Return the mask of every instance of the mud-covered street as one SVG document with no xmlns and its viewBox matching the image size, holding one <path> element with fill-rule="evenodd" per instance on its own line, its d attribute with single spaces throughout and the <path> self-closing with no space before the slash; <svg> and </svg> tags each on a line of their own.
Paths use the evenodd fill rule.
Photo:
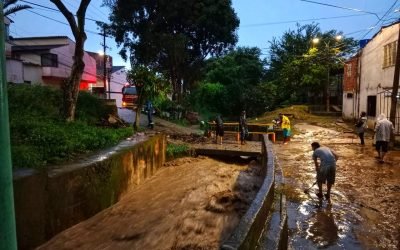
<svg viewBox="0 0 400 250">
<path fill-rule="evenodd" d="M 260 165 L 257 161 L 241 160 L 218 160 L 200 156 L 196 158 L 182 158 L 167 163 L 167 165 L 142 185 L 125 196 L 121 201 L 91 218 L 59 234 L 38 249 L 172 249 L 218 249 L 221 242 L 228 237 L 247 209 L 261 186 L 262 180 Z"/>
<path fill-rule="evenodd" d="M 385 164 L 378 163 L 374 157 L 375 153 L 370 135 L 364 147 L 359 145 L 359 140 L 341 132 L 307 124 L 297 124 L 296 128 L 298 132 L 288 145 L 276 144 L 275 149 L 278 162 L 282 166 L 286 183 L 285 189 L 288 199 L 289 231 L 289 245 L 291 249 L 311 249 L 316 248 L 339 249 L 399 249 L 400 231 L 400 152 L 391 152 L 387 155 Z M 304 194 L 304 189 L 310 187 L 315 180 L 315 168 L 311 157 L 312 153 L 310 145 L 312 141 L 318 141 L 323 145 L 330 147 L 336 151 L 340 157 L 337 163 L 336 182 L 332 189 L 331 205 L 324 199 L 321 205 L 316 195 L 317 187 L 313 187 L 309 194 Z M 327 192 L 325 185 L 323 191 Z"/>
</svg>

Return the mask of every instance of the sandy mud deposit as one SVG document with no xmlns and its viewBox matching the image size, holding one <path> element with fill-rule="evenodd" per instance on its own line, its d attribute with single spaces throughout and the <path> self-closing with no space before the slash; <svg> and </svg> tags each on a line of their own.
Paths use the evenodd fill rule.
<svg viewBox="0 0 400 250">
<path fill-rule="evenodd" d="M 260 163 L 255 161 L 248 162 L 235 162 L 221 161 L 205 157 L 183 158 L 170 162 L 153 177 L 123 198 L 120 202 L 89 219 L 61 233 L 38 249 L 218 249 L 221 242 L 228 237 L 254 198 L 263 180 L 260 174 Z"/>
</svg>

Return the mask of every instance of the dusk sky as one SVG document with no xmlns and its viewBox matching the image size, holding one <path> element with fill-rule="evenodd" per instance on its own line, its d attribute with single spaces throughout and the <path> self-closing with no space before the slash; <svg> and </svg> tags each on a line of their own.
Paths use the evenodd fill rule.
<svg viewBox="0 0 400 250">
<path fill-rule="evenodd" d="M 335 29 L 358 40 L 368 38 L 377 32 L 382 25 L 390 23 L 400 17 L 400 12 L 394 11 L 400 8 L 400 1 L 390 0 L 313 0 L 315 1 L 347 8 L 358 9 L 365 12 L 335 8 L 299 0 L 233 0 L 233 6 L 240 20 L 240 26 L 238 32 L 239 39 L 238 46 L 255 46 L 263 49 L 264 54 L 268 52 L 269 41 L 274 37 L 280 37 L 284 31 L 296 28 L 296 22 L 303 24 L 312 23 L 311 19 L 322 19 L 313 21 L 319 23 L 322 30 Z M 47 18 L 66 23 L 65 18 L 58 12 L 39 7 L 33 5 L 34 9 L 21 11 L 10 17 L 15 22 L 10 26 L 11 37 L 45 36 L 66 35 L 73 39 L 69 26 Z M 102 0 L 92 0 L 86 17 L 107 22 L 108 7 L 101 7 Z M 84 50 L 95 52 L 101 50 L 102 36 L 87 32 L 88 38 Z M 113 64 L 130 66 L 117 55 L 119 50 L 112 38 L 107 38 L 107 45 L 111 48 L 106 52 L 114 57 Z M 29 2 L 55 8 L 49 0 L 19 0 L 20 5 Z M 62 1 L 72 10 L 76 10 L 79 0 Z M 99 32 L 94 22 L 88 20 L 86 27 L 87 31 Z M 369 27 L 377 26 L 367 34 Z M 366 12 L 376 13 L 376 15 L 365 13 Z"/>
</svg>

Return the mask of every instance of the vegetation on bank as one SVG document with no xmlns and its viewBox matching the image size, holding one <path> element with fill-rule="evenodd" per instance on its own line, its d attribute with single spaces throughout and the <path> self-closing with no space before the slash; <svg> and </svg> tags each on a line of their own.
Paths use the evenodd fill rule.
<svg viewBox="0 0 400 250">
<path fill-rule="evenodd" d="M 47 165 L 61 163 L 73 159 L 82 154 L 111 146 L 116 144 L 122 139 L 126 138 L 132 134 L 132 128 L 111 128 L 99 126 L 101 119 L 106 118 L 110 111 L 103 103 L 100 99 L 86 92 L 81 92 L 78 99 L 76 115 L 76 121 L 67 123 L 62 117 L 61 113 L 62 105 L 62 94 L 60 90 L 41 86 L 13 85 L 9 85 L 8 93 L 9 97 L 10 128 L 11 134 L 11 145 L 13 168 L 42 168 Z"/>
<path fill-rule="evenodd" d="M 166 154 L 167 160 L 170 160 L 182 157 L 189 156 L 190 154 L 190 149 L 188 145 L 184 144 L 182 144 L 168 143 L 167 146 L 166 150 Z"/>
</svg>

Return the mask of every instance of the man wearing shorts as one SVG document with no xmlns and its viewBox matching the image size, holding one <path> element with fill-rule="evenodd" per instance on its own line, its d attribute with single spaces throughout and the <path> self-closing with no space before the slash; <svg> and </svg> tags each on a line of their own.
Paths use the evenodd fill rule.
<svg viewBox="0 0 400 250">
<path fill-rule="evenodd" d="M 223 121 L 220 115 L 217 115 L 216 120 L 215 118 L 216 128 L 216 144 L 218 144 L 222 145 L 223 135 L 224 137 L 224 132 Z M 220 140 L 220 141 L 218 140 L 219 138 Z"/>
<path fill-rule="evenodd" d="M 313 142 L 311 145 L 313 152 L 314 150 L 312 157 L 314 161 L 317 175 L 317 181 L 319 192 L 317 195 L 321 200 L 323 196 L 322 193 L 322 184 L 327 183 L 327 192 L 324 197 L 328 200 L 330 199 L 331 188 L 335 181 L 336 166 L 336 162 L 338 158 L 338 156 L 334 151 L 327 147 L 321 147 L 318 142 Z M 319 157 L 320 162 L 321 163 L 317 162 Z"/>
<path fill-rule="evenodd" d="M 390 139 L 391 135 L 393 132 L 394 128 L 392 122 L 386 119 L 386 118 L 385 114 L 380 114 L 377 119 L 376 125 L 375 127 L 376 149 L 378 153 L 378 159 L 380 163 L 384 163 L 384 157 L 386 154 L 388 150 L 388 146 Z"/>
</svg>

